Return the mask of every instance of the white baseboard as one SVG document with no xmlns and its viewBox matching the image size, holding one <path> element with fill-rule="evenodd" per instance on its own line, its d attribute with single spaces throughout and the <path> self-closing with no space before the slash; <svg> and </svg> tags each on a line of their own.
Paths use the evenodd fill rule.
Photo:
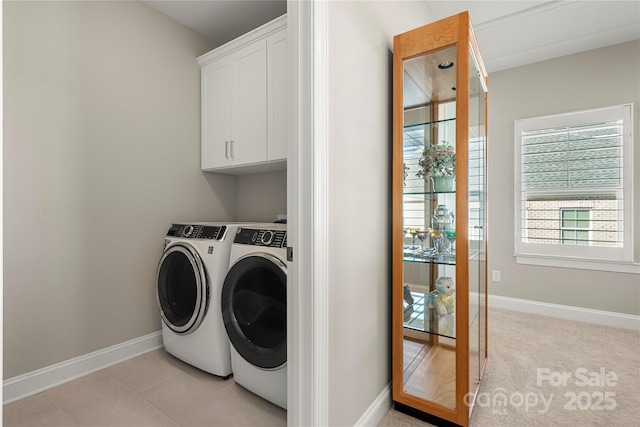
<svg viewBox="0 0 640 427">
<path fill-rule="evenodd" d="M 162 335 L 159 331 L 135 339 L 62 362 L 8 379 L 3 382 L 3 404 L 7 404 L 91 373 L 158 348 L 162 347 Z"/>
<path fill-rule="evenodd" d="M 388 411 L 392 407 L 391 384 L 388 384 L 354 425 L 354 427 L 362 427 L 377 426 Z"/>
<path fill-rule="evenodd" d="M 634 330 L 640 330 L 640 316 L 590 309 L 586 308 L 562 305 L 507 297 L 493 295 L 489 294 L 488 299 L 489 306 L 492 307 L 558 318 L 597 324 L 601 325 Z"/>
</svg>

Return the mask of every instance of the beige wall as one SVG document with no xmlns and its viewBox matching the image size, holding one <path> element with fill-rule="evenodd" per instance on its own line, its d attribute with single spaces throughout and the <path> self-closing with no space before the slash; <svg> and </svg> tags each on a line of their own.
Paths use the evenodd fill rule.
<svg viewBox="0 0 640 427">
<path fill-rule="evenodd" d="M 328 301 L 330 313 L 328 330 L 329 344 L 329 426 L 353 425 L 391 381 L 390 338 L 390 281 L 391 170 L 392 64 L 393 36 L 433 21 L 426 2 L 404 1 L 388 1 L 376 2 L 347 1 L 328 3 L 328 62 L 329 66 L 328 123 L 328 143 L 329 253 Z"/>
<path fill-rule="evenodd" d="M 640 186 L 640 130 L 637 126 L 640 122 L 640 40 L 489 74 L 489 141 L 488 174 L 489 196 L 489 278 L 492 270 L 502 270 L 501 283 L 489 282 L 489 294 L 636 315 L 640 315 L 640 291 L 638 275 L 563 268 L 543 267 L 517 264 L 513 255 L 514 207 L 513 203 L 514 161 L 513 120 L 518 119 L 634 102 L 635 124 L 635 220 L 636 260 L 640 259 L 640 198 L 637 190 Z"/>
<path fill-rule="evenodd" d="M 237 176 L 237 221 L 246 222 L 275 222 L 278 214 L 287 214 L 287 175 L 285 171 L 246 175 Z"/>
<path fill-rule="evenodd" d="M 234 220 L 236 215 L 236 178 L 200 172 L 200 70 L 195 58 L 214 47 L 206 40 L 140 2 L 4 2 L 4 378 L 9 378 L 157 331 L 161 325 L 155 301 L 155 270 L 162 248 L 163 236 L 172 220 Z"/>
</svg>

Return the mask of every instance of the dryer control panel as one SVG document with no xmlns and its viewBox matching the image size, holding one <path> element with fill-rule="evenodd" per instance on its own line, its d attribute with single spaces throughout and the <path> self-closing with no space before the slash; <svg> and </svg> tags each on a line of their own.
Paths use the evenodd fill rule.
<svg viewBox="0 0 640 427">
<path fill-rule="evenodd" d="M 196 239 L 221 240 L 225 233 L 227 228 L 226 226 L 209 226 L 198 224 L 190 225 L 192 224 L 174 224 L 173 223 L 166 236 Z"/>
<path fill-rule="evenodd" d="M 234 243 L 241 244 L 279 248 L 284 248 L 287 246 L 286 235 L 286 230 L 255 229 L 245 228 L 239 228 L 235 237 Z"/>
</svg>

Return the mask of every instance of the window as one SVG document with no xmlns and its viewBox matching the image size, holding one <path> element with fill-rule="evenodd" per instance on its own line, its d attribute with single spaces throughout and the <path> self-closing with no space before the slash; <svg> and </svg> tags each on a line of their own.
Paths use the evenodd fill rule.
<svg viewBox="0 0 640 427">
<path fill-rule="evenodd" d="M 517 120 L 514 126 L 516 146 L 515 225 L 515 254 L 519 263 L 525 263 L 623 271 L 632 271 L 621 265 L 633 262 L 631 225 L 632 205 L 631 181 L 633 164 L 632 145 L 632 104 L 623 105 L 579 112 Z"/>
<path fill-rule="evenodd" d="M 580 245 L 584 246 L 589 244 L 590 239 L 589 235 L 590 225 L 590 210 L 562 209 L 561 212 L 561 243 L 567 245 Z"/>
</svg>

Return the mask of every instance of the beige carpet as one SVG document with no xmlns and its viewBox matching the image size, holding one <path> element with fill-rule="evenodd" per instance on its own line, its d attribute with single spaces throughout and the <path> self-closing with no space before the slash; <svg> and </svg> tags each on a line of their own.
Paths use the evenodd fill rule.
<svg viewBox="0 0 640 427">
<path fill-rule="evenodd" d="M 489 309 L 489 359 L 477 404 L 469 425 L 477 427 L 564 426 L 640 426 L 640 332 L 496 309 Z M 381 427 L 426 426 L 430 424 L 391 409 L 380 423 Z M 506 398 L 506 404 L 499 406 L 501 396 Z"/>
</svg>

